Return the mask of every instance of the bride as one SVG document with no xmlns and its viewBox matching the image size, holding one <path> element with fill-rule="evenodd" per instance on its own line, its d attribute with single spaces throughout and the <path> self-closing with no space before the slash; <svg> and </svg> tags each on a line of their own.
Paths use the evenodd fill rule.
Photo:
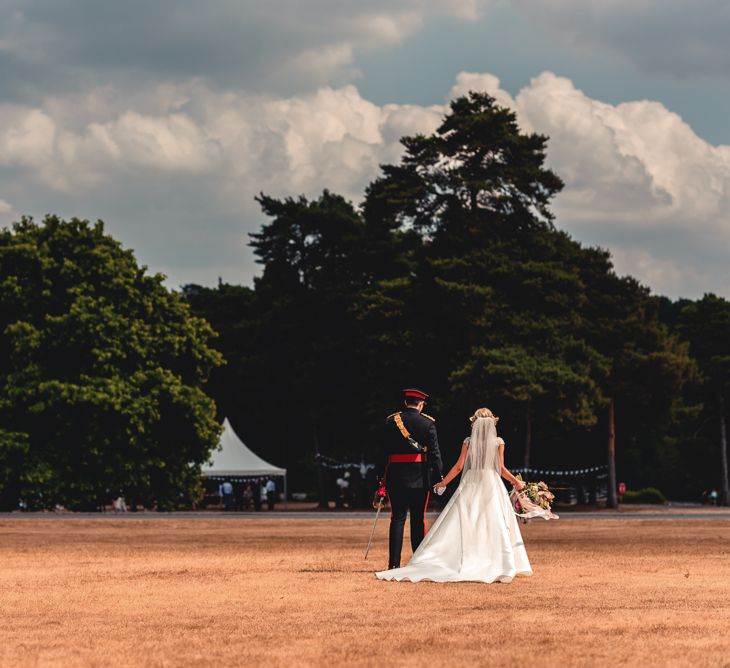
<svg viewBox="0 0 730 668">
<path fill-rule="evenodd" d="M 504 467 L 504 441 L 496 435 L 496 418 L 488 408 L 479 408 L 470 419 L 472 424 L 471 435 L 464 441 L 459 459 L 443 481 L 436 485 L 435 489 L 443 488 L 463 470 L 459 486 L 406 566 L 374 573 L 379 579 L 448 582 L 463 581 L 496 582 L 510 582 L 516 575 L 529 576 L 532 572 L 512 505 L 500 476 L 504 477 L 520 492 L 525 485 Z"/>
</svg>

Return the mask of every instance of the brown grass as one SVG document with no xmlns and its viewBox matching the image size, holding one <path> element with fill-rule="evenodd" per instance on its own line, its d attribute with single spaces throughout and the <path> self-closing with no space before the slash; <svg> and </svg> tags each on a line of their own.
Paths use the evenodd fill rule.
<svg viewBox="0 0 730 668">
<path fill-rule="evenodd" d="M 369 562 L 361 559 L 371 520 L 151 519 L 0 520 L 0 666 L 310 666 L 468 666 L 715 666 L 730 665 L 730 520 L 575 520 L 529 524 L 523 531 L 536 575 L 505 585 L 376 582 L 371 572 L 386 561 L 387 517 L 380 523 Z"/>
</svg>

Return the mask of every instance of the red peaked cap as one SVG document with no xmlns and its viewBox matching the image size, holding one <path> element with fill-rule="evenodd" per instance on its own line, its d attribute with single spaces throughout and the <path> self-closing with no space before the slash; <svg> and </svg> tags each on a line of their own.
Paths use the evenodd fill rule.
<svg viewBox="0 0 730 668">
<path fill-rule="evenodd" d="M 420 400 L 424 400 L 428 399 L 429 395 L 423 391 L 419 389 L 413 388 L 408 388 L 403 390 L 403 394 L 404 398 L 416 398 Z"/>
</svg>

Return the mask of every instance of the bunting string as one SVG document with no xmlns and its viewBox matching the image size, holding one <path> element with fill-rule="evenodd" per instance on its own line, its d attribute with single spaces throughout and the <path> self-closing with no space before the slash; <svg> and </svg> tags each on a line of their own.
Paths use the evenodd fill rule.
<svg viewBox="0 0 730 668">
<path fill-rule="evenodd" d="M 592 474 L 598 474 L 607 472 L 609 466 L 605 465 L 577 469 L 547 469 L 521 468 L 514 468 L 510 470 L 514 473 L 519 473 L 529 475 L 534 475 L 560 477 L 577 477 Z"/>
<path fill-rule="evenodd" d="M 329 469 L 341 470 L 346 469 L 356 469 L 360 471 L 361 475 L 366 476 L 367 471 L 375 468 L 374 464 L 365 463 L 364 461 L 358 463 L 352 462 L 342 462 L 326 455 L 316 454 L 315 458 L 320 466 Z"/>
</svg>

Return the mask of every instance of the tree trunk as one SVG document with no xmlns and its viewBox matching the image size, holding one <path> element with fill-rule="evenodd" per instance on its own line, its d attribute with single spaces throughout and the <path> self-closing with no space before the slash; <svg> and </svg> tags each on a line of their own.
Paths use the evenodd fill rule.
<svg viewBox="0 0 730 668">
<path fill-rule="evenodd" d="M 7 512 L 16 511 L 19 507 L 19 500 L 21 496 L 20 485 L 11 480 L 4 488 L 0 488 L 0 511 Z"/>
<path fill-rule="evenodd" d="M 524 451 L 523 466 L 527 470 L 530 466 L 531 447 L 532 437 L 532 429 L 533 421 L 532 408 L 530 403 L 527 404 L 525 419 L 526 421 L 525 447 Z"/>
<path fill-rule="evenodd" d="M 287 426 L 286 421 L 282 418 L 280 425 L 280 441 L 281 445 L 280 450 L 282 454 L 282 467 L 289 471 L 288 459 L 287 434 Z M 287 479 L 286 474 L 284 477 L 284 499 L 285 509 L 287 506 L 288 500 Z"/>
<path fill-rule="evenodd" d="M 720 439 L 722 487 L 722 494 L 721 499 L 722 505 L 726 506 L 730 505 L 730 485 L 728 473 L 727 433 L 726 428 L 726 421 L 724 397 L 721 393 L 719 397 L 720 413 Z"/>
<path fill-rule="evenodd" d="M 329 508 L 328 503 L 324 467 L 318 458 L 316 458 L 318 491 L 319 500 L 318 504 L 319 508 L 327 509 Z M 311 416 L 313 433 L 313 439 L 316 455 L 320 454 L 318 433 L 316 419 L 314 415 Z"/>
<path fill-rule="evenodd" d="M 617 487 L 615 457 L 615 409 L 614 400 L 610 398 L 608 408 L 608 477 L 607 506 L 610 508 L 618 508 Z"/>
</svg>

